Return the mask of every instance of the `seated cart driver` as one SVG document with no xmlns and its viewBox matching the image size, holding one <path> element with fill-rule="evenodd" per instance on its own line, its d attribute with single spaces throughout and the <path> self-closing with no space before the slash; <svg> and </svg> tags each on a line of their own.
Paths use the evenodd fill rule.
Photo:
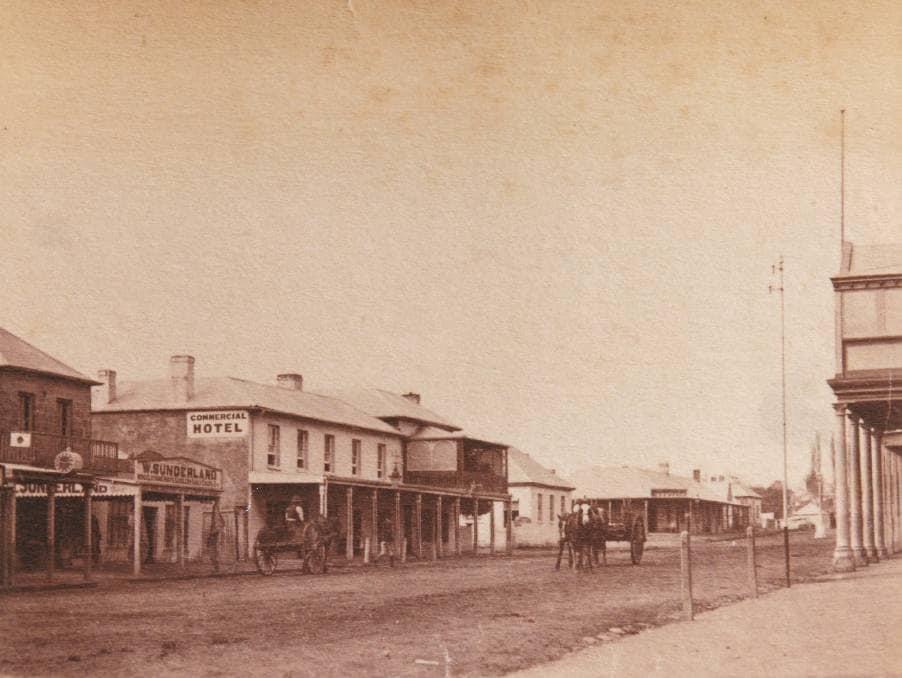
<svg viewBox="0 0 902 678">
<path fill-rule="evenodd" d="M 292 532 L 299 532 L 303 525 L 305 519 L 302 501 L 300 496 L 294 495 L 285 510 L 285 522 L 288 529 Z"/>
</svg>

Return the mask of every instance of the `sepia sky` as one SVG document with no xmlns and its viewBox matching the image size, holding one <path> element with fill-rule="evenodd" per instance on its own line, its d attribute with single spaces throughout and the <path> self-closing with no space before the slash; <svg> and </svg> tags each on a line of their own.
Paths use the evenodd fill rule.
<svg viewBox="0 0 902 678">
<path fill-rule="evenodd" d="M 0 325 L 88 374 L 111 367 L 124 379 L 165 377 L 170 353 L 192 353 L 199 376 L 228 375 L 270 382 L 279 371 L 303 372 L 307 390 L 366 385 L 422 393 L 423 403 L 480 435 L 517 446 L 564 472 L 588 463 L 654 465 L 667 459 L 676 471 L 732 472 L 760 482 L 782 476 L 779 298 L 768 293 L 772 262 L 785 255 L 787 350 L 791 480 L 801 480 L 816 429 L 829 438 L 833 418 L 826 379 L 834 373 L 832 276 L 839 266 L 840 109 L 846 107 L 846 221 L 848 238 L 859 244 L 902 240 L 900 118 L 902 103 L 902 4 L 895 2 L 539 2 L 237 2 L 11 2 L 0 8 Z"/>
</svg>

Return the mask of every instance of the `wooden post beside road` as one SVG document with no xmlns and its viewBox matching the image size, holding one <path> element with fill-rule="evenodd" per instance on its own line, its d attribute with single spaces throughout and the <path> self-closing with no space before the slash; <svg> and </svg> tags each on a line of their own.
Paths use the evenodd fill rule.
<svg viewBox="0 0 902 678">
<path fill-rule="evenodd" d="M 748 551 L 748 581 L 751 597 L 758 598 L 757 575 L 756 550 L 754 526 L 749 526 L 746 531 L 747 535 Z"/>
<path fill-rule="evenodd" d="M 691 558 L 690 543 L 689 532 L 684 530 L 681 534 L 681 582 L 682 604 L 684 615 L 687 620 L 693 620 L 694 616 L 692 593 Z"/>
</svg>

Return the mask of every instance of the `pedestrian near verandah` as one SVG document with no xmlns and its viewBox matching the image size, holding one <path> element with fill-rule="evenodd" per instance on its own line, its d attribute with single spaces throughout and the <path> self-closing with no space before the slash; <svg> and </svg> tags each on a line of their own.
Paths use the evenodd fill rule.
<svg viewBox="0 0 902 678">
<path fill-rule="evenodd" d="M 213 566 L 215 572 L 219 572 L 220 567 L 219 560 L 219 548 L 222 532 L 225 526 L 225 522 L 223 517 L 219 510 L 218 505 L 214 505 L 211 515 L 211 523 L 209 532 L 207 538 L 207 547 Z"/>
</svg>

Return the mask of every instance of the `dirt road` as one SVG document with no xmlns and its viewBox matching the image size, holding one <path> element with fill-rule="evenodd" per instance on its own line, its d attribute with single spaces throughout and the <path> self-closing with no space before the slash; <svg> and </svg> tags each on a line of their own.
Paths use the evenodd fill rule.
<svg viewBox="0 0 902 678">
<path fill-rule="evenodd" d="M 118 585 L 113 588 L 9 595 L 0 599 L 0 673 L 16 675 L 121 675 L 125 673 L 164 675 L 218 675 L 341 676 L 353 674 L 419 676 L 498 674 L 554 659 L 586 643 L 583 639 L 616 626 L 630 632 L 646 625 L 658 626 L 679 617 L 679 556 L 676 548 L 647 549 L 641 566 L 632 566 L 625 552 L 611 552 L 608 567 L 590 572 L 554 571 L 551 553 L 527 553 L 508 557 L 484 557 L 374 569 L 349 569 L 322 576 L 254 576 Z M 701 607 L 715 607 L 746 595 L 744 544 L 727 541 L 694 545 L 696 595 Z M 797 576 L 808 577 L 829 569 L 831 543 L 800 534 L 792 539 L 793 565 Z M 762 586 L 777 586 L 782 573 L 782 546 L 777 538 L 760 539 Z"/>
</svg>

